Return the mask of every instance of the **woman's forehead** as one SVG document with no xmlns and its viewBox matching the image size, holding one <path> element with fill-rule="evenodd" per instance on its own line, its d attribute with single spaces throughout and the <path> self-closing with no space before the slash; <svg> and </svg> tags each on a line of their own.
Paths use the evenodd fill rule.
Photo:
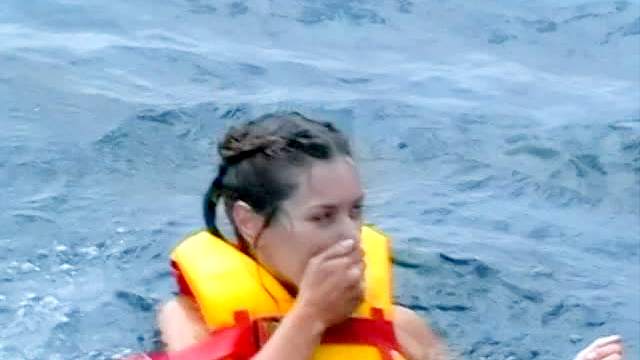
<svg viewBox="0 0 640 360">
<path fill-rule="evenodd" d="M 292 197 L 288 201 L 291 205 L 298 206 L 311 207 L 321 205 L 338 205 L 344 203 L 350 203 L 357 200 L 363 196 L 363 192 L 360 180 L 354 163 L 349 157 L 341 157 L 327 161 L 316 161 L 309 167 L 298 174 L 298 186 Z"/>
</svg>

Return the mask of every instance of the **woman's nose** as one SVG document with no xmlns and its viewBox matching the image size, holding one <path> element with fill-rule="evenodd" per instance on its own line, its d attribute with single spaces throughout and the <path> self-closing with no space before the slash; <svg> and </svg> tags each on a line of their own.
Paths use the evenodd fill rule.
<svg viewBox="0 0 640 360">
<path fill-rule="evenodd" d="M 353 219 L 348 216 L 343 216 L 340 225 L 340 239 L 352 239 L 356 241 L 356 242 L 360 242 L 361 225 L 361 221 Z"/>
</svg>

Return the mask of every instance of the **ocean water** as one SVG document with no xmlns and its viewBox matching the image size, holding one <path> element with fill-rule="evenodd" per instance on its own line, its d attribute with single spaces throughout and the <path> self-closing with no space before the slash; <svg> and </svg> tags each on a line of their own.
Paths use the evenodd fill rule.
<svg viewBox="0 0 640 360">
<path fill-rule="evenodd" d="M 473 2 L 458 0 L 277 0 L 231 1 L 187 0 L 110 2 L 102 0 L 5 0 L 0 8 L 0 288 L 0 359 L 105 359 L 158 346 L 154 309 L 175 291 L 167 260 L 170 249 L 186 234 L 201 227 L 200 199 L 216 169 L 215 143 L 228 126 L 269 111 L 290 109 L 334 122 L 352 138 L 367 191 L 367 218 L 394 238 L 396 301 L 419 311 L 463 359 L 569 359 L 596 337 L 616 332 L 625 336 L 629 360 L 639 359 L 640 330 L 640 1 L 517 1 Z"/>
</svg>

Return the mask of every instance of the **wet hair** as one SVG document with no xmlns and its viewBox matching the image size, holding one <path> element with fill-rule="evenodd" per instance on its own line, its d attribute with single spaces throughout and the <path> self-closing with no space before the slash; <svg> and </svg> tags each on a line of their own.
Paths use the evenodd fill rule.
<svg viewBox="0 0 640 360">
<path fill-rule="evenodd" d="M 233 225 L 231 209 L 235 201 L 244 201 L 257 213 L 265 217 L 265 229 L 280 211 L 281 203 L 292 195 L 298 185 L 293 179 L 294 170 L 307 168 L 313 161 L 327 161 L 339 156 L 351 157 L 351 150 L 347 138 L 330 123 L 310 119 L 297 112 L 278 112 L 264 115 L 237 127 L 230 128 L 218 146 L 218 152 L 221 159 L 217 175 L 211 184 L 204 198 L 204 217 L 208 231 L 217 237 L 224 238 L 216 223 L 216 208 L 220 199 L 224 200 L 227 216 Z M 240 245 L 245 251 L 247 245 L 233 224 Z"/>
</svg>

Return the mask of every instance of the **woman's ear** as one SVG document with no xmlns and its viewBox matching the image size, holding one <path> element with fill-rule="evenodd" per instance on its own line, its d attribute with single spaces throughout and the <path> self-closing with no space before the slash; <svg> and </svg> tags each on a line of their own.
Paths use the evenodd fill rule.
<svg viewBox="0 0 640 360">
<path fill-rule="evenodd" d="M 233 220 L 238 232 L 247 243 L 254 249 L 256 245 L 256 239 L 264 224 L 264 217 L 254 211 L 252 207 L 243 201 L 236 201 L 232 207 L 232 212 Z"/>
</svg>

